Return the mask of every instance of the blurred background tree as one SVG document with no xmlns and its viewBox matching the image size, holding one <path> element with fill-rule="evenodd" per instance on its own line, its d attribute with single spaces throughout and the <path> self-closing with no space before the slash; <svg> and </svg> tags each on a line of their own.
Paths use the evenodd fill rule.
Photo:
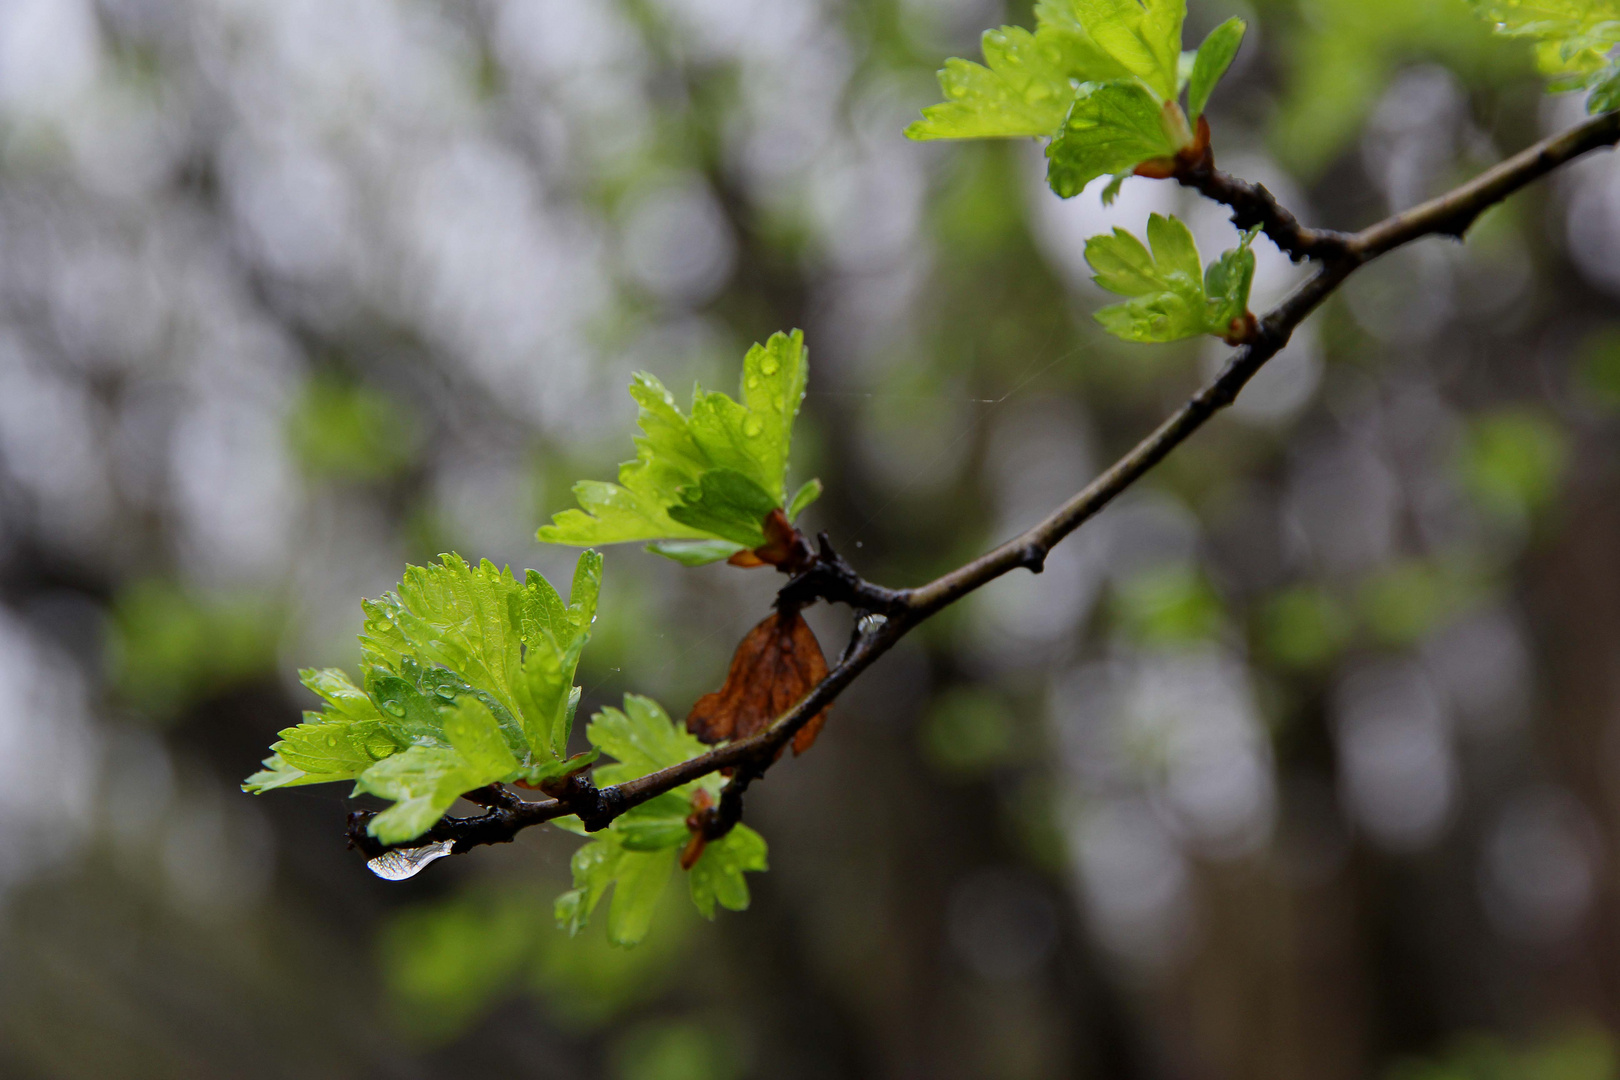
<svg viewBox="0 0 1620 1080">
<path fill-rule="evenodd" d="M 1598 154 L 1492 212 L 1461 246 L 1431 239 L 1364 269 L 1198 439 L 1053 555 L 1044 576 L 1010 575 L 911 636 L 843 698 L 815 752 L 776 771 L 748 809 L 774 846 L 751 911 L 704 924 L 675 896 L 647 944 L 629 952 L 556 932 L 549 912 L 577 840 L 546 828 L 393 886 L 342 849 L 343 791 L 308 787 L 259 803 L 236 787 L 307 700 L 292 669 L 353 660 L 358 604 L 442 549 L 565 575 L 573 556 L 532 542 L 577 475 L 604 476 L 624 451 L 630 371 L 728 386 L 747 343 L 802 325 L 815 360 L 796 460 L 829 491 L 807 514 L 874 581 L 913 584 L 1031 523 L 1147 430 L 1227 354 L 1216 343 L 1147 348 L 1105 337 L 1082 251 L 1087 236 L 1175 210 L 1209 253 L 1236 243 L 1222 209 L 1168 184 L 1128 180 L 1117 203 L 1052 197 L 1035 144 L 924 145 L 902 139 L 945 55 L 975 56 L 981 28 L 1031 20 L 1028 4 L 954 0 L 9 0 L 0 11 L 0 1073 L 20 1077 L 838 1077 L 1603 1080 L 1620 1074 L 1620 797 L 1613 659 L 1619 650 L 1620 166 Z M 1265 0 L 1256 6 L 1193 2 L 1187 40 L 1240 13 L 1250 35 L 1211 110 L 1224 168 L 1265 183 L 1311 223 L 1352 229 L 1437 192 L 1582 114 L 1578 98 L 1545 98 L 1525 44 L 1493 38 L 1461 0 Z M 719 567 L 691 572 L 615 549 L 583 678 L 586 713 L 634 688 L 682 709 L 716 681 L 777 582 Z M 1261 238 L 1254 308 L 1263 311 L 1302 273 Z"/>
</svg>

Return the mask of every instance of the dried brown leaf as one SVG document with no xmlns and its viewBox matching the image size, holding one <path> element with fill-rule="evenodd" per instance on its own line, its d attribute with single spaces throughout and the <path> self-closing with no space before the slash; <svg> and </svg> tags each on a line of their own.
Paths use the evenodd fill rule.
<svg viewBox="0 0 1620 1080">
<path fill-rule="evenodd" d="M 687 717 L 687 729 L 704 742 L 711 743 L 747 738 L 765 729 L 772 721 L 793 706 L 826 676 L 828 668 L 817 639 L 801 615 L 774 614 L 757 624 L 739 644 L 722 688 L 699 699 Z M 812 745 L 828 714 L 825 708 L 796 733 L 793 742 L 795 754 L 801 754 Z"/>
</svg>

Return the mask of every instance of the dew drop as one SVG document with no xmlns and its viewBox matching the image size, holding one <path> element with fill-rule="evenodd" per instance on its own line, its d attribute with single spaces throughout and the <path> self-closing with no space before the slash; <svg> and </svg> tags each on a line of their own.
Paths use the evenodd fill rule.
<svg viewBox="0 0 1620 1080">
<path fill-rule="evenodd" d="M 863 635 L 873 634 L 887 624 L 888 618 L 881 614 L 867 614 L 860 619 L 858 625 L 859 632 Z"/>
<path fill-rule="evenodd" d="M 447 702 L 454 701 L 457 695 L 455 689 L 447 686 L 442 686 L 435 688 L 435 695 L 442 700 Z"/>
<path fill-rule="evenodd" d="M 750 416 L 744 421 L 743 430 L 746 436 L 753 438 L 760 436 L 764 427 L 757 417 Z"/>
<path fill-rule="evenodd" d="M 747 376 L 746 385 L 749 390 L 755 390 L 759 388 L 760 382 L 758 375 L 751 374 Z"/>
<path fill-rule="evenodd" d="M 388 714 L 397 718 L 403 718 L 406 714 L 407 710 L 404 704 L 396 700 L 387 700 L 380 703 L 381 709 Z"/>
<path fill-rule="evenodd" d="M 779 369 L 779 361 L 773 356 L 767 356 L 761 360 L 760 368 L 761 372 L 767 377 L 775 375 Z"/>
<path fill-rule="evenodd" d="M 391 881 L 399 881 L 409 879 L 422 871 L 429 864 L 452 853 L 454 841 L 447 840 L 424 846 L 392 850 L 368 861 L 367 866 L 378 877 Z"/>
</svg>

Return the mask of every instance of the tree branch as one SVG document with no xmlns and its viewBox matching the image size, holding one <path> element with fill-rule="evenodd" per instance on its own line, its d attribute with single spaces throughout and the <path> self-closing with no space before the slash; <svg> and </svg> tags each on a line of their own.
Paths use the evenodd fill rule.
<svg viewBox="0 0 1620 1080">
<path fill-rule="evenodd" d="M 598 789 L 582 776 L 574 776 L 554 798 L 527 803 L 497 785 L 466 796 L 489 807 L 485 814 L 463 818 L 444 818 L 422 837 L 394 847 L 412 847 L 449 840 L 458 854 L 478 845 L 508 842 L 525 827 L 576 814 L 592 832 L 605 827 L 626 810 L 718 770 L 736 770 L 718 806 L 704 812 L 704 835 L 719 837 L 740 819 L 742 791 L 769 768 L 792 737 L 918 623 L 998 577 L 1021 567 L 1040 573 L 1048 552 L 1168 455 L 1233 400 L 1257 371 L 1287 345 L 1293 330 L 1359 266 L 1425 235 L 1461 236 L 1484 210 L 1585 152 L 1620 142 L 1620 112 L 1603 114 L 1521 152 L 1452 191 L 1353 234 L 1306 229 L 1263 188 L 1219 173 L 1209 161 L 1188 168 L 1177 179 L 1234 208 L 1234 222 L 1245 228 L 1260 225 L 1285 252 L 1321 262 L 1315 274 L 1260 320 L 1255 336 L 1235 352 L 1222 371 L 1156 429 L 1087 486 L 1035 526 L 958 569 L 920 587 L 895 591 L 865 581 L 834 551 L 823 533 L 815 560 L 787 583 L 778 599 L 800 607 L 817 599 L 849 605 L 860 615 L 852 644 L 819 685 L 766 729 L 746 739 L 721 745 L 685 762 L 618 785 Z M 351 814 L 348 832 L 351 844 L 372 857 L 389 849 L 365 833 L 370 813 Z"/>
<path fill-rule="evenodd" d="M 1172 176 L 1182 185 L 1196 189 L 1207 197 L 1232 208 L 1231 222 L 1242 231 L 1259 226 L 1276 245 L 1296 262 L 1312 259 L 1326 261 L 1345 257 L 1349 254 L 1348 235 L 1337 231 L 1307 228 L 1262 185 L 1231 176 L 1215 167 L 1212 155 L 1206 152 L 1202 158 L 1192 163 L 1181 162 Z"/>
</svg>

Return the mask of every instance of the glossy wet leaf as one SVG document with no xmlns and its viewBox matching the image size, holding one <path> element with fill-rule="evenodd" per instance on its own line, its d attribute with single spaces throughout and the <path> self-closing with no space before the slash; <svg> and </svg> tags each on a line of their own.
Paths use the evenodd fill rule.
<svg viewBox="0 0 1620 1080">
<path fill-rule="evenodd" d="M 1143 162 L 1173 156 L 1178 148 L 1165 129 L 1163 105 L 1140 81 L 1134 79 L 1084 84 L 1057 137 L 1047 149 L 1049 187 L 1061 197 L 1068 198 L 1080 193 L 1092 180 L 1105 175 L 1128 174 Z"/>
<path fill-rule="evenodd" d="M 774 334 L 764 345 L 755 345 L 745 357 L 738 398 L 696 388 L 689 413 L 682 413 L 667 389 L 651 374 L 636 374 L 629 391 L 640 407 L 636 458 L 620 467 L 618 484 L 583 480 L 573 489 L 580 508 L 563 511 L 538 532 L 541 542 L 580 545 L 648 541 L 650 550 L 689 565 L 717 561 L 758 542 L 763 514 L 787 506 L 785 483 L 793 426 L 805 392 L 808 369 L 801 331 Z"/>
<path fill-rule="evenodd" d="M 1069 0 L 1068 6 L 1101 49 L 1158 95 L 1159 101 L 1173 101 L 1176 95 L 1181 47 L 1181 32 L 1186 13 L 1185 0 Z"/>
<path fill-rule="evenodd" d="M 542 576 L 530 570 L 522 579 L 486 561 L 475 567 L 451 553 L 434 566 L 408 567 L 398 591 L 362 605 L 367 615 L 361 640 L 366 676 L 363 689 L 338 669 L 304 671 L 303 682 L 323 700 L 324 711 L 306 714 L 306 722 L 282 732 L 263 768 L 243 785 L 252 792 L 312 783 L 355 779 L 358 789 L 396 802 L 371 821 L 370 833 L 388 844 L 406 841 L 428 829 L 462 793 L 498 781 L 537 782 L 588 766 L 594 755 L 567 757 L 567 744 L 579 695 L 572 678 L 593 621 L 601 582 L 601 556 L 588 550 L 579 557 L 567 602 Z"/>
<path fill-rule="evenodd" d="M 923 118 L 907 127 L 906 136 L 916 140 L 1001 137 L 1051 137 L 1058 131 L 1076 95 L 1078 83 L 1091 79 L 1109 79 L 1126 73 L 1096 46 L 1075 21 L 1071 26 L 1038 26 L 1034 33 L 1015 26 L 986 31 L 981 40 L 984 65 L 957 58 L 948 59 L 937 77 L 946 101 L 923 110 Z"/>
</svg>

